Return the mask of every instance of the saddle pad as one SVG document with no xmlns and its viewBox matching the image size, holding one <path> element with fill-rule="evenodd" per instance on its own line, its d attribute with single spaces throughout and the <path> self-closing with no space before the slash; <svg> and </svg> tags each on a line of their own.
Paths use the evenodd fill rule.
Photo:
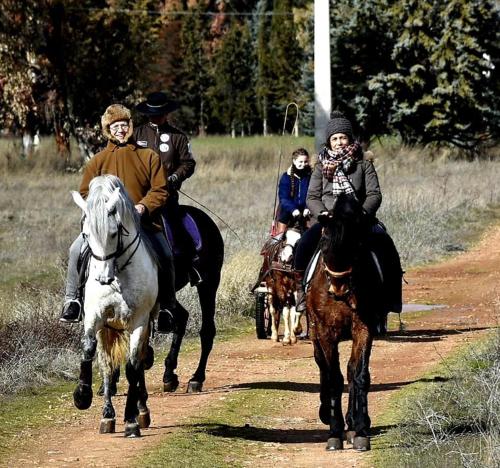
<svg viewBox="0 0 500 468">
<path fill-rule="evenodd" d="M 195 246 L 197 252 L 200 252 L 202 247 L 202 239 L 198 228 L 194 220 L 190 214 L 187 213 L 186 212 L 182 218 L 182 223 L 184 228 L 192 239 Z M 163 222 L 166 235 L 167 239 L 173 250 L 174 254 L 179 254 L 181 253 L 178 241 L 176 244 L 176 242 L 173 236 L 172 230 L 169 223 L 168 216 L 162 215 Z"/>
</svg>

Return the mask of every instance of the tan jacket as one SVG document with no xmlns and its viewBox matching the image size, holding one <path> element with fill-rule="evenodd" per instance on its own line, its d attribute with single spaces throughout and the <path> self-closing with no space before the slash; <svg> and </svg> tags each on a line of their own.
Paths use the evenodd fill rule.
<svg viewBox="0 0 500 468">
<path fill-rule="evenodd" d="M 105 149 L 96 154 L 88 163 L 85 169 L 80 187 L 80 193 L 85 199 L 88 194 L 90 181 L 96 176 L 108 174 L 114 175 L 120 178 L 134 204 L 143 204 L 147 211 L 142 217 L 141 221 L 144 227 L 156 230 L 161 230 L 160 208 L 165 205 L 168 197 L 165 174 L 161 165 L 159 156 L 152 150 L 139 148 L 134 142 L 118 145 L 109 141 Z"/>
</svg>

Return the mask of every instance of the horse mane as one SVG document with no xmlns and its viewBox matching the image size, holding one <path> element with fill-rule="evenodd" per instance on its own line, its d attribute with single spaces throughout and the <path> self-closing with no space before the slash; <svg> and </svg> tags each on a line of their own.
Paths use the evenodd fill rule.
<svg viewBox="0 0 500 468">
<path fill-rule="evenodd" d="M 324 232 L 324 237 L 328 244 L 327 250 L 333 250 L 342 249 L 346 242 L 352 239 L 353 231 L 363 229 L 362 216 L 362 210 L 361 206 L 356 198 L 349 194 L 339 194 L 332 211 L 332 217 L 327 226 Z"/>
</svg>

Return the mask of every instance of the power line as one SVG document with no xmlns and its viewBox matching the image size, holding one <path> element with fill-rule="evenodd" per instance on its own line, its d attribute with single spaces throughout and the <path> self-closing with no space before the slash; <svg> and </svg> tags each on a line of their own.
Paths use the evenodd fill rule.
<svg viewBox="0 0 500 468">
<path fill-rule="evenodd" d="M 139 15 L 146 14 L 152 16 L 183 16 L 192 15 L 216 17 L 217 16 L 266 16 L 264 17 L 273 16 L 309 16 L 313 17 L 312 13 L 307 11 L 302 12 L 298 11 L 296 13 L 287 11 L 288 12 L 235 12 L 237 11 L 229 12 L 210 12 L 188 11 L 161 11 L 138 9 L 124 9 L 109 7 L 111 8 L 94 8 L 90 7 L 86 8 L 71 7 L 66 9 L 66 11 L 79 12 L 91 12 L 108 11 L 114 13 L 122 13 L 130 15 Z"/>
</svg>

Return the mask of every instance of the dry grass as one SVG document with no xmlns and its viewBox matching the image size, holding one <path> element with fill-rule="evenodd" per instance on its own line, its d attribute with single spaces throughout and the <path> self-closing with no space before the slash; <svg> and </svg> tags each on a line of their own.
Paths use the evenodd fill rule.
<svg viewBox="0 0 500 468">
<path fill-rule="evenodd" d="M 41 306 L 47 320 L 55 320 L 61 304 L 67 249 L 78 232 L 80 212 L 71 199 L 69 191 L 78 187 L 81 174 L 63 171 L 60 157 L 54 152 L 52 142 L 44 138 L 39 152 L 27 159 L 21 159 L 12 143 L 0 139 L 0 317 L 0 328 L 13 321 L 22 301 L 32 301 L 32 291 L 25 289 L 27 284 L 50 295 L 52 301 Z M 435 156 L 431 159 L 423 149 L 404 149 L 392 143 L 373 148 L 384 195 L 380 216 L 391 232 L 402 255 L 404 267 L 436 259 L 454 249 L 465 248 L 473 235 L 481 231 L 490 218 L 497 217 L 500 200 L 500 162 L 499 158 L 468 163 Z M 212 215 L 221 229 L 226 245 L 226 256 L 218 301 L 218 327 L 226 326 L 235 316 L 251 313 L 254 299 L 248 294 L 248 284 L 254 282 L 261 263 L 260 248 L 268 235 L 272 217 L 277 170 L 280 152 L 282 156 L 281 173 L 289 166 L 291 151 L 301 146 L 312 150 L 313 142 L 310 138 L 283 138 L 275 137 L 234 139 L 212 137 L 194 140 L 193 147 L 198 162 L 196 174 L 184 184 L 183 191 L 218 215 L 224 222 Z M 193 334 L 199 330 L 200 314 L 195 293 L 187 288 L 179 294 L 181 302 L 192 312 L 189 330 Z M 197 205 L 188 198 L 181 196 L 181 202 Z M 230 224 L 236 235 L 224 223 Z"/>
<path fill-rule="evenodd" d="M 479 348 L 470 348 L 441 370 L 444 376 L 435 383 L 427 383 L 419 392 L 399 403 L 403 410 L 402 422 L 383 436 L 393 448 L 377 455 L 378 466 L 391 467 L 402 467 L 425 466 L 438 468 L 443 466 L 482 467 L 492 468 L 500 465 L 500 334 L 498 330 L 493 337 Z"/>
</svg>

